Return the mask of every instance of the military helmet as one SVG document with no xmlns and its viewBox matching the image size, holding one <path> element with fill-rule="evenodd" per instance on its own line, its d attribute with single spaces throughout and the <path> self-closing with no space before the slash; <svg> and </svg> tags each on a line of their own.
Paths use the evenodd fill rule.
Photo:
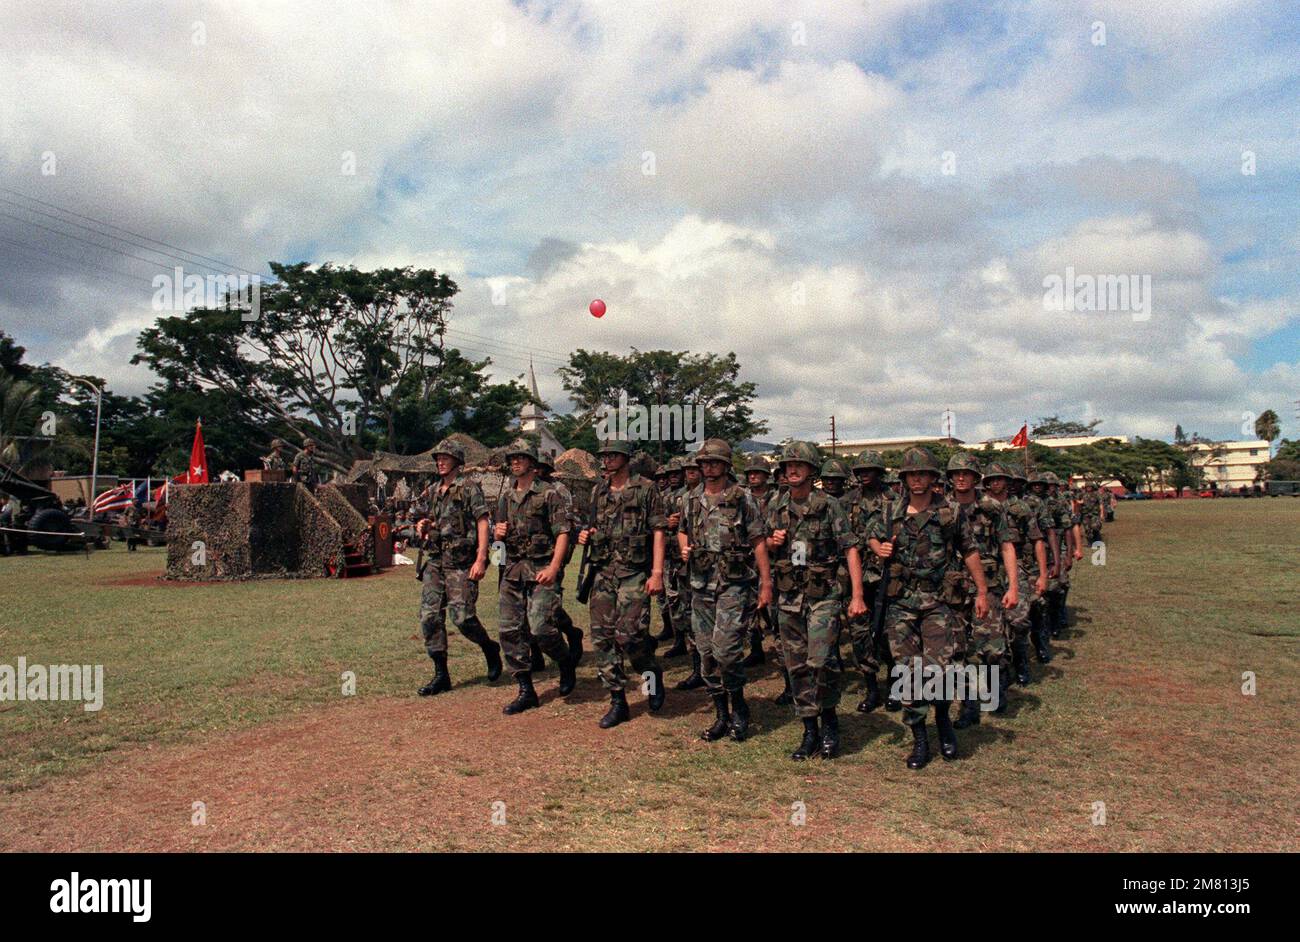
<svg viewBox="0 0 1300 942">
<path fill-rule="evenodd" d="M 888 471 L 883 478 L 883 483 L 889 485 L 900 484 L 900 479 L 898 473 L 892 471 Z"/>
<path fill-rule="evenodd" d="M 537 462 L 538 467 L 554 473 L 555 467 L 550 452 L 538 451 Z"/>
<path fill-rule="evenodd" d="M 679 462 L 680 468 L 684 471 L 688 469 L 692 469 L 699 470 L 698 461 L 696 454 L 691 453 L 680 457 Z"/>
<path fill-rule="evenodd" d="M 463 465 L 465 462 L 465 454 L 464 447 L 460 443 L 450 439 L 444 439 L 432 450 L 432 456 L 436 458 L 439 455 L 446 455 L 453 458 L 459 463 Z"/>
<path fill-rule="evenodd" d="M 530 458 L 535 464 L 539 462 L 536 446 L 525 440 L 520 439 L 511 444 L 504 453 L 504 456 L 507 461 L 511 458 L 517 455 L 522 455 Z"/>
<path fill-rule="evenodd" d="M 878 452 L 872 451 L 864 451 L 851 463 L 851 471 L 877 469 L 883 473 L 885 470 L 882 457 Z"/>
<path fill-rule="evenodd" d="M 1058 476 L 1054 473 L 1049 471 L 1043 472 L 1043 477 L 1049 485 L 1059 485 L 1062 483 Z"/>
<path fill-rule="evenodd" d="M 1011 464 L 1008 467 L 1012 481 L 1019 481 L 1023 483 L 1028 483 L 1028 479 L 1022 466 L 1018 464 Z"/>
<path fill-rule="evenodd" d="M 984 476 L 978 460 L 974 455 L 967 452 L 956 452 L 950 458 L 947 465 L 947 473 L 950 477 L 955 471 L 968 471 L 974 473 L 978 479 Z"/>
<path fill-rule="evenodd" d="M 848 476 L 848 472 L 841 460 L 834 458 L 830 458 L 822 466 L 820 472 L 820 478 L 837 478 L 847 480 Z"/>
<path fill-rule="evenodd" d="M 793 462 L 799 462 L 807 464 L 816 472 L 820 470 L 822 466 L 821 458 L 816 446 L 809 442 L 803 441 L 791 441 L 783 447 L 779 461 L 780 466 Z"/>
<path fill-rule="evenodd" d="M 274 438 L 271 440 L 270 447 L 274 450 L 278 450 L 283 449 L 286 445 L 285 440 L 278 438 Z"/>
<path fill-rule="evenodd" d="M 997 462 L 991 462 L 984 474 L 983 479 L 987 481 L 994 478 L 1005 478 L 1011 480 L 1013 476 L 1006 466 Z"/>
<path fill-rule="evenodd" d="M 722 438 L 711 438 L 704 441 L 701 447 L 696 453 L 696 461 L 713 460 L 723 461 L 729 464 L 732 460 L 732 450 L 730 444 Z"/>
<path fill-rule="evenodd" d="M 1042 484 L 1046 485 L 1051 483 L 1046 472 L 1036 471 L 1030 474 L 1028 478 L 1028 484 Z"/>
<path fill-rule="evenodd" d="M 909 472 L 920 471 L 927 471 L 939 475 L 940 471 L 936 458 L 928 449 L 921 447 L 908 448 L 904 454 L 902 464 L 899 472 L 900 476 Z"/>
<path fill-rule="evenodd" d="M 314 446 L 317 444 L 313 438 L 309 437 L 304 437 L 303 442 L 303 447 Z"/>
<path fill-rule="evenodd" d="M 754 457 L 745 464 L 744 471 L 747 474 L 753 472 L 757 472 L 771 475 L 772 469 L 762 458 Z"/>
<path fill-rule="evenodd" d="M 603 442 L 598 446 L 597 455 L 612 454 L 621 454 L 626 456 L 630 459 L 632 455 L 632 451 L 631 442 L 624 439 L 615 439 Z"/>
</svg>

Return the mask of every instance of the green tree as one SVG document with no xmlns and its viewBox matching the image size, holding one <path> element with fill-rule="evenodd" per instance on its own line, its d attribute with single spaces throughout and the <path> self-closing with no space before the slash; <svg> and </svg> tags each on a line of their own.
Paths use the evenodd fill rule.
<svg viewBox="0 0 1300 942">
<path fill-rule="evenodd" d="M 1267 409 L 1256 418 L 1254 425 L 1255 434 L 1261 439 L 1271 442 L 1280 435 L 1280 421 L 1276 412 L 1271 409 Z"/>
<path fill-rule="evenodd" d="M 1096 419 L 1086 424 L 1070 420 L 1062 420 L 1057 416 L 1038 418 L 1033 425 L 1031 436 L 1039 437 L 1090 436 L 1104 420 Z"/>
</svg>

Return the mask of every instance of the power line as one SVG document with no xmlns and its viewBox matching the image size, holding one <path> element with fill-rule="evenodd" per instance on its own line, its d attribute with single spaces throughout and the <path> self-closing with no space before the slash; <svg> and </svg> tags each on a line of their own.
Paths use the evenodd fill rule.
<svg viewBox="0 0 1300 942">
<path fill-rule="evenodd" d="M 194 257 L 215 263 L 220 266 L 222 271 L 241 271 L 251 275 L 259 274 L 246 268 L 239 266 L 150 237 L 139 234 L 95 217 L 64 208 L 52 203 L 32 197 L 19 191 L 0 186 L 0 190 L 44 206 L 54 209 L 59 212 L 92 222 L 100 226 L 116 230 L 136 238 L 172 249 Z M 22 208 L 47 216 L 52 215 L 24 206 Z M 107 233 L 97 233 L 112 238 L 116 238 Z M 136 246 L 144 249 L 148 246 Z M 13 205 L 12 201 L 5 200 Z M 69 222 L 61 219 L 59 221 Z M 72 225 L 78 224 L 68 222 Z"/>
</svg>

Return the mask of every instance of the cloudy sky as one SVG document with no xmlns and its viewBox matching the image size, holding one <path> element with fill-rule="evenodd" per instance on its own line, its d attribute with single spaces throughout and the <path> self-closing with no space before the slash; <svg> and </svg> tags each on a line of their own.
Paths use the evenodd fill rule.
<svg viewBox="0 0 1300 942">
<path fill-rule="evenodd" d="M 267 260 L 427 266 L 450 273 L 460 285 L 450 336 L 466 352 L 492 355 L 499 376 L 517 376 L 534 356 L 543 398 L 567 407 L 554 370 L 574 348 L 736 350 L 773 439 L 826 436 L 831 413 L 842 437 L 939 433 L 943 410 L 952 409 L 958 438 L 1011 435 L 1026 417 L 1103 418 L 1102 432 L 1170 438 L 1175 424 L 1216 437 L 1241 437 L 1242 414 L 1277 409 L 1286 435 L 1300 434 L 1300 18 L 1293 3 L 1116 0 L 1031 2 L 587 0 L 583 2 L 255 3 L 0 3 L 0 327 L 29 348 L 29 358 L 107 377 L 116 392 L 142 393 L 152 377 L 129 362 L 138 332 L 154 319 L 152 278 L 186 258 L 188 273 L 228 265 L 264 272 Z M 1128 275 L 1150 285 L 1150 310 L 1059 311 L 1045 302 L 1045 278 Z M 595 297 L 609 305 L 600 321 L 586 312 Z"/>
</svg>

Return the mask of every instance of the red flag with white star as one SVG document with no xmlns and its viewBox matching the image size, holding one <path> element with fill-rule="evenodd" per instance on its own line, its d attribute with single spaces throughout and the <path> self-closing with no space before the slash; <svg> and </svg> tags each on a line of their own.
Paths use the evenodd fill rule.
<svg viewBox="0 0 1300 942">
<path fill-rule="evenodd" d="M 192 484 L 204 484 L 209 483 L 208 469 L 201 425 L 201 420 L 196 425 L 196 432 L 193 442 L 189 465 L 185 477 L 185 483 Z"/>
</svg>

